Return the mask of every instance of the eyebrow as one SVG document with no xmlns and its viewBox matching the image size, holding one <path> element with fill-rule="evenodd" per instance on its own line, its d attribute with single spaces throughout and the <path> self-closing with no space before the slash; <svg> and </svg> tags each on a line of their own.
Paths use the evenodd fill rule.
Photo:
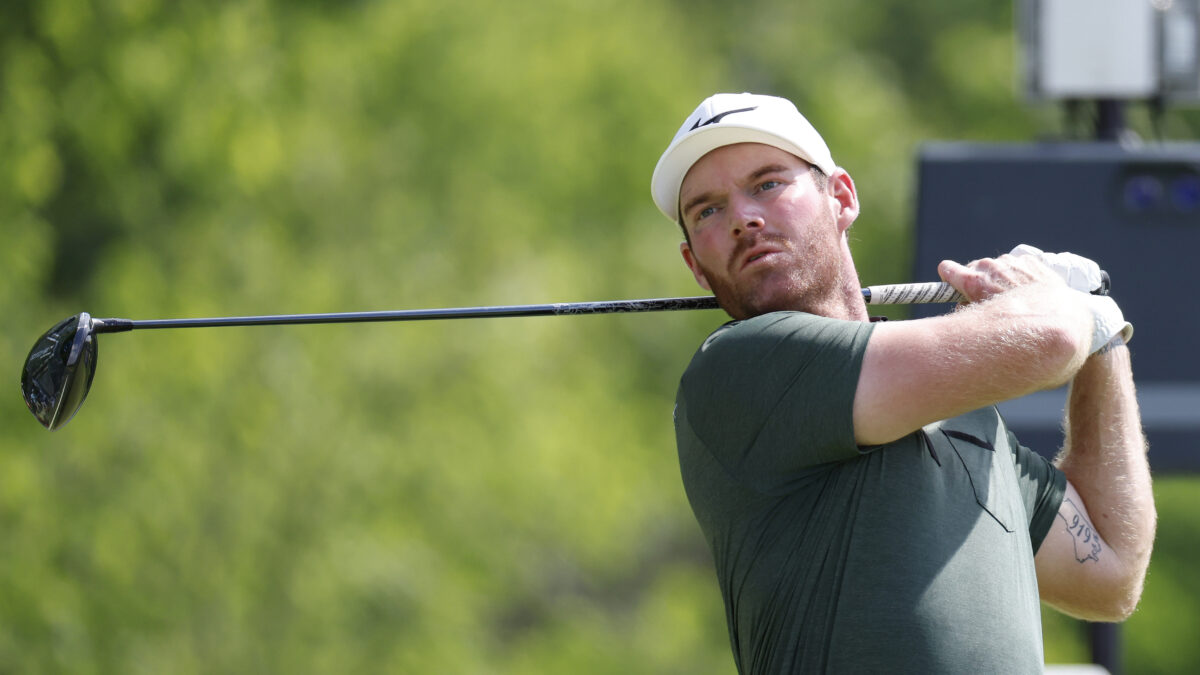
<svg viewBox="0 0 1200 675">
<path fill-rule="evenodd" d="M 769 164 L 761 167 L 749 174 L 746 179 L 746 182 L 752 182 L 760 178 L 765 175 L 772 173 L 786 171 L 788 167 L 781 164 Z M 680 210 L 680 217 L 686 219 L 688 213 L 696 206 L 710 199 L 713 193 L 711 191 L 703 193 L 688 201 Z"/>
</svg>

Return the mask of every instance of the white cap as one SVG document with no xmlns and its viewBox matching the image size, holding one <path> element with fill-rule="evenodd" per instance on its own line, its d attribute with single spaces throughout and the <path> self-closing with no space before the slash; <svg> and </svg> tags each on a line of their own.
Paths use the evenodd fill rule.
<svg viewBox="0 0 1200 675">
<path fill-rule="evenodd" d="M 694 163 L 713 150 L 728 145 L 751 142 L 769 145 L 791 153 L 817 167 L 827 175 L 831 175 L 836 168 L 827 145 L 813 126 L 804 118 L 790 101 L 778 97 L 743 93 L 739 94 L 715 94 L 704 101 L 685 121 L 661 157 L 653 173 L 651 189 L 656 206 L 671 220 L 678 220 L 679 193 L 684 178 Z"/>
</svg>

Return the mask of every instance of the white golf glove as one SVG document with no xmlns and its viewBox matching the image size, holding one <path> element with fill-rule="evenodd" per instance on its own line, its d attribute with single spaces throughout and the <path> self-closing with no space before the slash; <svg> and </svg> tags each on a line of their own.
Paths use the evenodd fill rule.
<svg viewBox="0 0 1200 675">
<path fill-rule="evenodd" d="M 1087 303 L 1092 312 L 1094 321 L 1093 338 L 1089 354 L 1093 354 L 1118 339 L 1126 343 L 1132 339 L 1133 325 L 1125 319 L 1115 300 L 1105 295 L 1090 295 L 1102 286 L 1102 275 L 1098 264 L 1091 260 L 1069 252 L 1048 253 L 1027 244 L 1020 244 L 1009 253 L 1015 257 L 1030 256 L 1035 257 L 1055 271 L 1072 289 L 1087 294 Z"/>
<path fill-rule="evenodd" d="M 1133 329 L 1132 324 L 1124 319 L 1122 312 L 1115 301 L 1109 296 L 1087 294 L 1088 307 L 1092 312 L 1094 321 L 1092 342 L 1089 353 L 1093 354 L 1119 339 L 1124 343 L 1128 343 L 1132 339 Z"/>
<path fill-rule="evenodd" d="M 1015 257 L 1031 256 L 1037 258 L 1056 272 L 1072 289 L 1089 293 L 1094 292 L 1102 286 L 1102 276 L 1100 266 L 1090 259 L 1069 252 L 1049 253 L 1027 244 L 1019 244 L 1009 254 Z"/>
</svg>

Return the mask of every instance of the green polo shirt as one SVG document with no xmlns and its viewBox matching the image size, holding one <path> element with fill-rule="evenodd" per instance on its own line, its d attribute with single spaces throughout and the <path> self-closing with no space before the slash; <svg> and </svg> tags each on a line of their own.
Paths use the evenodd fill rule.
<svg viewBox="0 0 1200 675">
<path fill-rule="evenodd" d="M 930 425 L 885 446 L 858 447 L 853 440 L 852 403 L 872 324 L 830 319 L 797 312 L 779 312 L 725 325 L 706 340 L 683 375 L 677 397 L 675 421 L 681 472 L 688 499 L 713 553 L 736 664 L 742 673 L 877 672 L 965 673 L 1041 672 L 1043 665 L 1040 607 L 1033 555 L 1051 525 L 1065 491 L 1065 477 L 1042 457 L 1019 445 L 994 407 Z"/>
</svg>

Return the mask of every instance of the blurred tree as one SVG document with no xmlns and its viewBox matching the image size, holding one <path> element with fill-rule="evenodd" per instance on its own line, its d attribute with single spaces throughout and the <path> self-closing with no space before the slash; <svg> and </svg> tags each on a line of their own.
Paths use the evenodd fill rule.
<svg viewBox="0 0 1200 675">
<path fill-rule="evenodd" d="M 568 0 L 506 4 L 427 1 L 165 3 L 158 0 L 47 0 L 0 9 L 0 205 L 0 302 L 10 319 L 0 341 L 10 383 L 38 329 L 84 307 L 100 316 L 173 316 L 538 302 L 699 293 L 676 254 L 678 235 L 647 198 L 650 171 L 681 118 L 713 90 L 760 90 L 797 99 L 859 183 L 866 210 L 854 236 L 864 280 L 874 283 L 907 277 L 914 148 L 929 137 L 1025 139 L 1044 131 L 1053 119 L 1012 96 L 1011 18 L 983 2 L 797 4 Z M 93 399 L 67 429 L 46 436 L 14 400 L 0 407 L 0 560 L 0 672 L 731 672 L 732 662 L 712 566 L 679 484 L 670 419 L 675 383 L 693 349 L 722 318 L 708 314 L 169 332 L 105 337 Z M 1197 658 L 1171 631 L 1141 628 L 1200 613 L 1186 593 L 1183 546 L 1165 546 L 1148 585 L 1146 606 L 1130 623 L 1129 658 L 1165 673 Z M 1182 542 L 1194 496 L 1189 482 L 1170 492 Z M 1069 653 L 1079 639 L 1048 626 L 1048 654 Z M 1180 111 L 1167 126 L 1195 135 L 1196 117 Z"/>
</svg>

